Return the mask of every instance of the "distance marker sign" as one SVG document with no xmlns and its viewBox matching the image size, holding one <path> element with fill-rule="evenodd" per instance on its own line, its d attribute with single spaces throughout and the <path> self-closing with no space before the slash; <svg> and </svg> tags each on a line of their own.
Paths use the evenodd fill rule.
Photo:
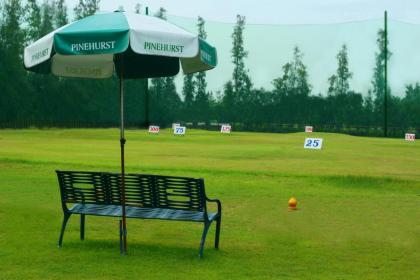
<svg viewBox="0 0 420 280">
<path fill-rule="evenodd" d="M 405 140 L 408 141 L 415 141 L 415 134 L 410 133 L 406 133 L 405 136 Z"/>
<path fill-rule="evenodd" d="M 227 124 L 223 124 L 221 127 L 221 133 L 230 133 L 231 131 L 231 125 Z"/>
<path fill-rule="evenodd" d="M 151 126 L 153 125 L 149 126 L 149 128 L 148 132 L 154 134 L 158 134 L 160 130 L 160 127 L 158 126 Z"/>
<path fill-rule="evenodd" d="M 306 149 L 320 149 L 322 148 L 323 140 L 322 138 L 305 138 L 304 147 Z"/>
<path fill-rule="evenodd" d="M 305 126 L 305 132 L 310 133 L 314 132 L 313 131 L 313 127 L 311 126 Z"/>
<path fill-rule="evenodd" d="M 174 128 L 179 127 L 182 126 L 178 123 L 172 123 L 172 129 L 176 129 Z"/>
<path fill-rule="evenodd" d="M 186 127 L 185 127 L 177 126 L 179 127 L 175 127 L 174 130 L 174 135 L 185 135 L 186 129 Z"/>
</svg>

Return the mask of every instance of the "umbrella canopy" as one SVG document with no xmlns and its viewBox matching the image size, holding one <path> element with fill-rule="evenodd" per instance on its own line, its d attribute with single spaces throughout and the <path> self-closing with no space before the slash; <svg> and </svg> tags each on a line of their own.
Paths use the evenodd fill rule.
<svg viewBox="0 0 420 280">
<path fill-rule="evenodd" d="M 124 78 L 147 78 L 172 76 L 178 73 L 181 65 L 185 74 L 208 70 L 214 68 L 217 63 L 216 49 L 199 37 L 161 19 L 137 14 L 117 11 L 119 12 L 96 14 L 66 25 L 48 34 L 24 49 L 24 65 L 27 70 L 39 73 L 51 73 L 57 76 L 101 79 L 112 77 L 115 72 L 120 79 L 120 105 L 121 115 L 120 136 L 121 158 L 121 193 L 122 219 L 120 223 L 121 253 L 125 254 L 127 250 L 126 235 L 125 180 L 124 147 L 126 140 L 124 136 Z"/>
<path fill-rule="evenodd" d="M 67 77 L 94 78 L 108 78 L 112 76 L 115 68 L 117 74 L 124 73 L 124 78 L 146 78 L 172 76 L 178 73 L 181 65 L 185 74 L 208 70 L 214 68 L 217 63 L 216 49 L 198 36 L 159 18 L 132 13 L 122 12 L 96 14 L 64 26 L 48 34 L 24 49 L 24 65 L 27 70 L 40 73 L 51 73 L 58 76 Z"/>
</svg>

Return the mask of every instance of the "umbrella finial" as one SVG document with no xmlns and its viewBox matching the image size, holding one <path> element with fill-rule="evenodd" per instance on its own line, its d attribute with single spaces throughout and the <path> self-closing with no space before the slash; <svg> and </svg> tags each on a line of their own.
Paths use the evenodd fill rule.
<svg viewBox="0 0 420 280">
<path fill-rule="evenodd" d="M 113 11 L 116 12 L 125 12 L 124 7 L 121 5 L 120 5 L 117 10 Z"/>
</svg>

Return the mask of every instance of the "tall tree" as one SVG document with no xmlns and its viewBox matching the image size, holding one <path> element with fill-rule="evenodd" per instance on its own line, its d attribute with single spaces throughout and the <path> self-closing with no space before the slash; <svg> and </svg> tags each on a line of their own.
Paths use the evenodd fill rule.
<svg viewBox="0 0 420 280">
<path fill-rule="evenodd" d="M 56 0 L 55 3 L 55 13 L 54 17 L 55 27 L 57 28 L 66 25 L 68 22 L 67 7 L 65 4 L 65 0 Z"/>
<path fill-rule="evenodd" d="M 232 36 L 233 42 L 233 46 L 231 51 L 232 57 L 232 62 L 234 66 L 232 81 L 233 81 L 233 89 L 236 96 L 240 101 L 246 100 L 246 97 L 249 93 L 251 89 L 252 85 L 250 78 L 248 74 L 248 71 L 245 67 L 245 59 L 248 55 L 248 53 L 245 49 L 244 44 L 244 37 L 243 33 L 245 28 L 245 17 L 237 14 L 237 20 Z"/>
<path fill-rule="evenodd" d="M 24 70 L 22 66 L 22 54 L 25 41 L 25 30 L 22 28 L 24 19 L 24 9 L 21 0 L 7 0 L 3 2 L 1 18 L 0 33 L 0 82 L 1 86 L 0 103 L 2 105 L 0 111 L 0 119 L 8 119 L 15 120 L 20 119 L 25 116 L 27 104 L 22 96 L 29 93 L 26 83 L 26 78 Z"/>
<path fill-rule="evenodd" d="M 236 121 L 242 118 L 242 114 L 243 106 L 249 101 L 252 85 L 251 80 L 248 74 L 248 71 L 245 67 L 245 59 L 249 54 L 245 49 L 244 42 L 245 16 L 237 15 L 237 21 L 232 34 L 232 45 L 231 54 L 232 62 L 234 67 L 231 81 L 225 84 L 223 93 L 222 104 L 224 121 Z"/>
<path fill-rule="evenodd" d="M 405 92 L 405 96 L 402 102 L 402 109 L 401 111 L 405 114 L 402 126 L 403 125 L 413 127 L 420 127 L 420 83 L 419 82 L 412 84 L 406 85 Z"/>
<path fill-rule="evenodd" d="M 374 96 L 374 109 L 377 120 L 381 120 L 384 112 L 384 96 L 385 92 L 384 83 L 385 74 L 384 70 L 385 58 L 385 33 L 383 29 L 379 29 L 377 33 L 377 41 L 376 39 L 378 50 L 375 54 L 375 65 L 373 70 L 372 85 L 372 92 Z M 387 59 L 389 60 L 392 54 L 388 51 Z M 388 90 L 388 95 L 390 95 L 390 90 L 387 84 Z M 389 41 L 388 39 L 387 45 L 389 45 Z"/>
<path fill-rule="evenodd" d="M 304 122 L 306 117 L 306 112 L 310 109 L 308 96 L 311 90 L 311 87 L 308 81 L 308 76 L 307 69 L 303 61 L 303 54 L 300 49 L 296 46 L 293 52 L 293 61 L 286 63 L 283 67 L 283 75 L 280 77 L 273 80 L 274 90 L 274 99 L 278 109 L 277 115 L 276 117 L 277 121 L 298 123 L 297 122 Z"/>
<path fill-rule="evenodd" d="M 210 106 L 209 101 L 210 99 L 207 90 L 206 73 L 203 71 L 196 74 L 195 75 L 196 94 L 195 95 L 195 105 L 197 114 L 202 120 L 206 120 L 208 116 L 209 106 Z M 197 25 L 198 29 L 198 35 L 203 39 L 207 39 L 207 34 L 205 30 L 205 22 L 202 17 L 198 17 L 198 21 Z"/>
<path fill-rule="evenodd" d="M 99 8 L 100 0 L 79 0 L 79 2 L 74 9 L 76 20 L 95 14 L 95 12 L 99 10 Z"/>
<path fill-rule="evenodd" d="M 353 74 L 349 71 L 348 58 L 347 48 L 345 44 L 343 44 L 341 49 L 335 58 L 337 58 L 338 66 L 335 74 L 334 74 L 328 79 L 329 83 L 329 87 L 328 92 L 329 95 L 337 95 L 346 94 L 350 91 L 349 80 Z"/>
<path fill-rule="evenodd" d="M 293 58 L 292 62 L 286 63 L 283 67 L 283 75 L 280 77 L 273 80 L 273 84 L 277 92 L 283 95 L 288 96 L 308 96 L 310 92 L 311 87 L 308 81 L 308 76 L 307 69 L 303 61 L 303 54 L 297 45 L 294 49 Z"/>
<path fill-rule="evenodd" d="M 372 94 L 372 92 L 369 88 L 367 96 L 364 99 L 364 104 L 363 104 L 365 112 L 365 120 L 363 124 L 366 125 L 371 125 L 373 120 L 374 120 L 373 116 L 374 108 L 374 104 Z"/>
<path fill-rule="evenodd" d="M 24 10 L 20 0 L 8 0 L 4 2 L 2 16 L 3 20 L 3 24 L 1 26 L 0 33 L 1 47 L 8 52 L 13 55 L 12 59 L 20 57 L 21 52 L 23 49 L 23 44 L 25 37 L 25 33 L 21 26 L 24 19 Z"/>
<path fill-rule="evenodd" d="M 219 117 L 223 118 L 222 119 L 221 121 L 231 122 L 236 120 L 235 103 L 236 103 L 234 93 L 233 85 L 232 81 L 228 81 L 224 86 L 223 95 L 221 102 L 222 113 Z"/>
<path fill-rule="evenodd" d="M 51 2 L 48 0 L 44 0 L 43 5 L 42 3 L 41 10 L 42 20 L 40 28 L 40 35 L 43 36 L 51 32 L 54 28 L 55 7 L 53 2 Z"/>
<path fill-rule="evenodd" d="M 8 0 L 3 3 L 2 18 L 2 23 L 0 27 L 0 71 L 12 72 L 11 69 L 17 69 L 20 73 L 21 69 L 21 56 L 26 37 L 26 32 L 22 27 L 24 19 L 24 9 L 20 0 Z M 6 71 L 7 68 L 10 71 Z"/>
<path fill-rule="evenodd" d="M 194 97 L 195 95 L 195 86 L 194 75 L 192 74 L 188 74 L 184 76 L 182 93 L 184 98 L 183 107 L 183 112 L 184 110 L 183 117 L 186 119 L 191 119 L 193 116 Z"/>
<path fill-rule="evenodd" d="M 26 34 L 27 36 L 26 41 L 29 43 L 34 41 L 40 38 L 41 36 L 41 9 L 36 0 L 28 0 L 25 8 L 26 10 L 26 21 L 27 25 Z"/>
</svg>

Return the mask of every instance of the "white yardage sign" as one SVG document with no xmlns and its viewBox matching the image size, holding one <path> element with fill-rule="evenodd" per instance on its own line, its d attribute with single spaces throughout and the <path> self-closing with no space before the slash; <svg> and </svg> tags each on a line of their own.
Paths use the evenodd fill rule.
<svg viewBox="0 0 420 280">
<path fill-rule="evenodd" d="M 322 138 L 305 138 L 304 147 L 306 149 L 320 149 L 322 148 L 323 140 Z"/>
<path fill-rule="evenodd" d="M 176 129 L 174 128 L 179 127 L 182 126 L 178 123 L 173 123 L 172 125 L 172 129 Z"/>
<path fill-rule="evenodd" d="M 305 126 L 305 132 L 310 133 L 314 132 L 313 131 L 313 127 L 311 126 Z"/>
<path fill-rule="evenodd" d="M 174 130 L 174 135 L 185 135 L 186 131 L 186 127 L 185 127 L 177 126 L 179 127 L 175 127 Z"/>
<path fill-rule="evenodd" d="M 415 141 L 415 134 L 410 133 L 406 133 L 405 136 L 405 140 L 408 141 Z"/>
<path fill-rule="evenodd" d="M 230 133 L 231 131 L 231 125 L 227 124 L 223 124 L 221 127 L 221 133 Z"/>
<path fill-rule="evenodd" d="M 154 134 L 158 134 L 160 131 L 160 127 L 158 126 L 151 126 L 153 125 L 149 126 L 149 128 L 148 132 Z"/>
</svg>

